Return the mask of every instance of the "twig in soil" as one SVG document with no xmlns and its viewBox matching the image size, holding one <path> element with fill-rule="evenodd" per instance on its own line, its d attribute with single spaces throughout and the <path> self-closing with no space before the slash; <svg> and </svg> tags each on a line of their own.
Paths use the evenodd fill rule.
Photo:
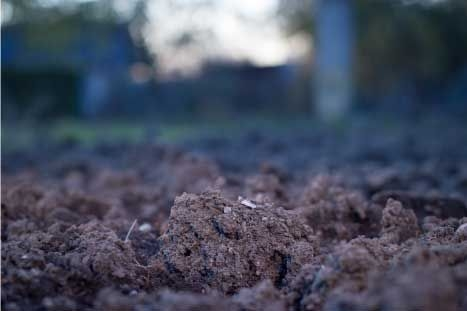
<svg viewBox="0 0 467 311">
<path fill-rule="evenodd" d="M 126 243 L 129 239 L 130 235 L 134 228 L 137 222 L 137 219 L 135 219 L 130 228 L 125 238 L 124 243 Z"/>
</svg>

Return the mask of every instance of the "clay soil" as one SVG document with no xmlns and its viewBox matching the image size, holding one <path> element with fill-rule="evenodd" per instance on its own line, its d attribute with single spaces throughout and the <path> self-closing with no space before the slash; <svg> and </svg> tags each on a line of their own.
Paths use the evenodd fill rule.
<svg viewBox="0 0 467 311">
<path fill-rule="evenodd" d="M 173 146 L 156 143 L 111 145 L 104 143 L 90 149 L 71 143 L 3 155 L 1 212 L 2 310 L 356 310 L 467 310 L 467 132 L 462 124 L 446 126 L 412 124 L 393 128 L 354 127 L 344 130 L 297 132 L 280 135 L 256 131 L 234 138 L 204 138 Z"/>
</svg>

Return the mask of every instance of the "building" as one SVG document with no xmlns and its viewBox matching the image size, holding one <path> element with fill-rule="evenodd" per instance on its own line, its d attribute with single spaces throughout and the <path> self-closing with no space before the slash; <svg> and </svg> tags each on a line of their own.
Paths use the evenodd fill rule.
<svg viewBox="0 0 467 311">
<path fill-rule="evenodd" d="M 152 73 L 145 48 L 136 44 L 130 34 L 128 24 L 105 23 L 101 22 L 76 22 L 67 20 L 50 23 L 33 24 L 27 23 L 2 26 L 1 48 L 2 74 L 2 102 L 5 117 L 26 117 L 37 118 L 57 116 L 73 116 L 94 117 L 111 114 L 127 113 L 138 109 L 134 99 L 135 94 L 144 97 L 145 92 L 150 92 Z"/>
</svg>

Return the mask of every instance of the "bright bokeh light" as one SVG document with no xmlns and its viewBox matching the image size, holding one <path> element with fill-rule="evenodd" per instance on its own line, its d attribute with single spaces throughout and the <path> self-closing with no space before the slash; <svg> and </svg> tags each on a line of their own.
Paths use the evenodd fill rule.
<svg viewBox="0 0 467 311">
<path fill-rule="evenodd" d="M 210 1 L 162 0 L 148 3 L 148 24 L 145 30 L 145 37 L 150 50 L 156 55 L 159 74 L 163 75 L 176 73 L 181 74 L 189 74 L 197 71 L 204 61 L 216 59 L 231 61 L 241 61 L 250 62 L 259 66 L 268 66 L 281 64 L 304 53 L 308 46 L 302 38 L 290 38 L 281 30 L 277 16 L 278 0 L 267 0 L 245 1 L 226 0 Z"/>
</svg>

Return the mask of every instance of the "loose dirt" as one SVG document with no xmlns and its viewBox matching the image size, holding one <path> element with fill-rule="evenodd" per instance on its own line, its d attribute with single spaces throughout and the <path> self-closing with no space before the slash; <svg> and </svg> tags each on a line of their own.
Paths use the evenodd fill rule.
<svg viewBox="0 0 467 311">
<path fill-rule="evenodd" d="M 75 145 L 53 146 L 47 151 L 7 154 L 2 159 L 2 310 L 386 310 L 467 310 L 467 143 L 467 132 L 460 127 L 438 129 L 423 125 L 402 130 L 355 128 L 345 132 L 297 133 L 277 136 L 256 132 L 234 139 L 205 138 L 175 147 L 158 144 L 124 145 L 102 145 L 89 149 Z M 137 219 L 136 224 L 128 236 L 131 225 Z"/>
</svg>

